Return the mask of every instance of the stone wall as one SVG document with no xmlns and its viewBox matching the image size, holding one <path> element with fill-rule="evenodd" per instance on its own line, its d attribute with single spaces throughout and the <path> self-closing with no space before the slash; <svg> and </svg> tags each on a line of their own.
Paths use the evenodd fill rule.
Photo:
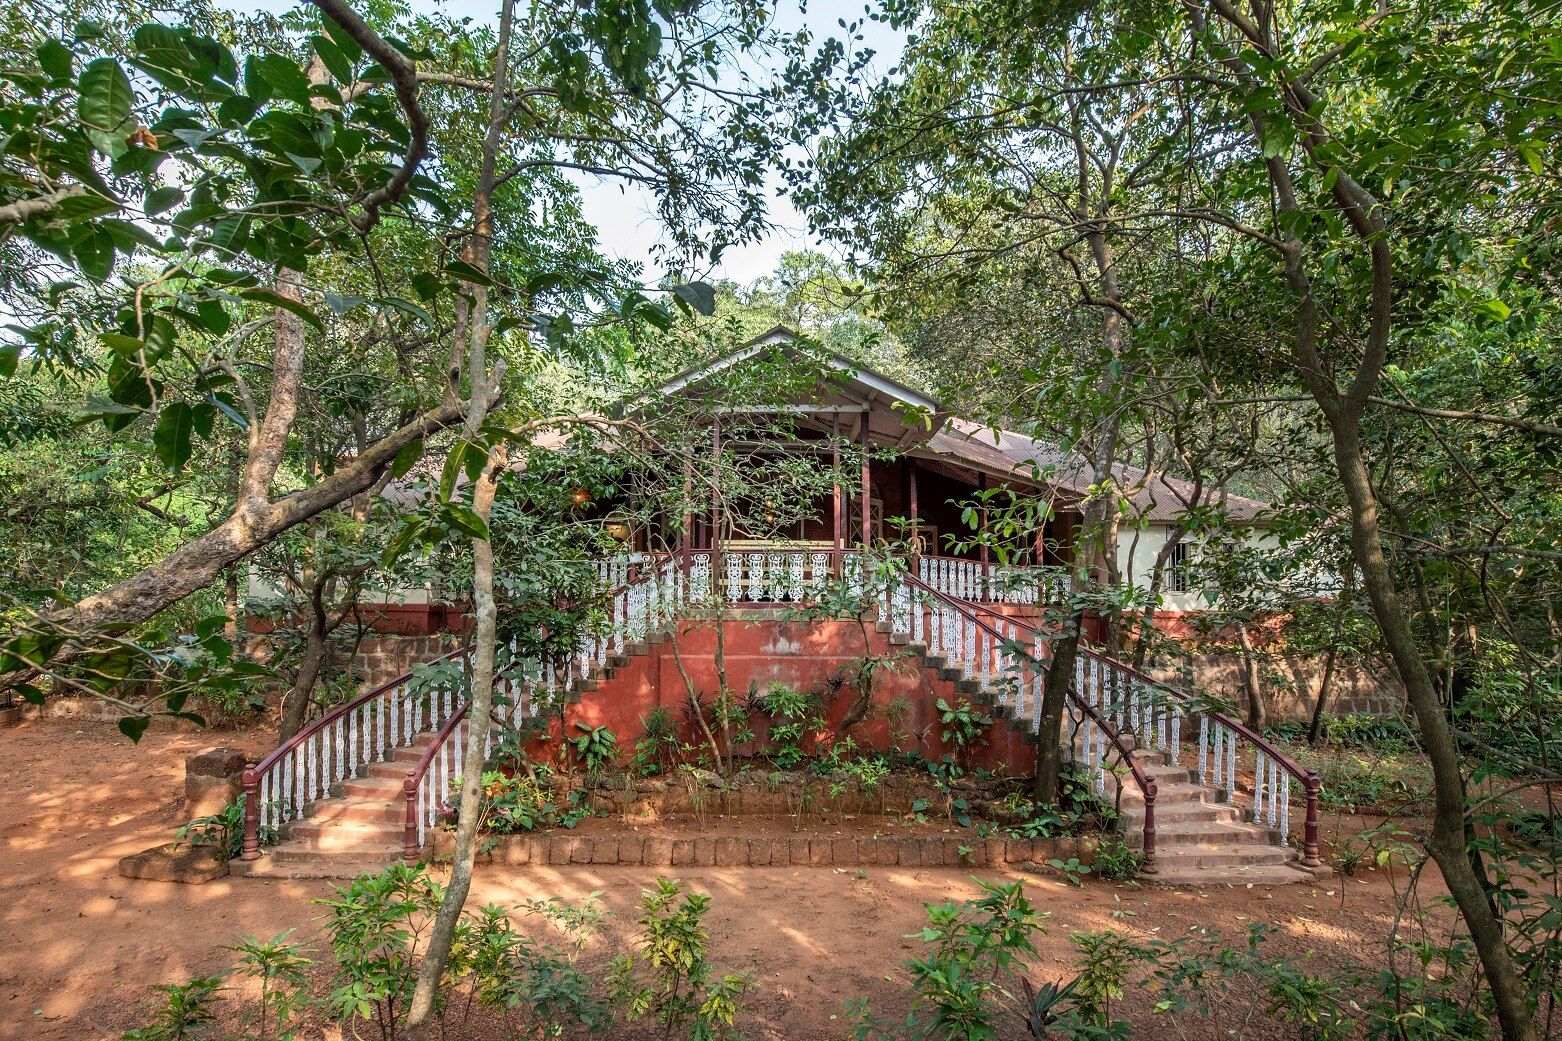
<svg viewBox="0 0 1562 1041">
<path fill-rule="evenodd" d="M 1326 663 L 1324 654 L 1307 655 L 1272 651 L 1259 654 L 1260 675 L 1270 721 L 1309 722 Z M 1207 651 L 1192 654 L 1183 660 L 1149 668 L 1151 675 L 1172 685 L 1203 690 L 1228 703 L 1240 706 L 1244 702 L 1241 655 L 1237 652 Z M 1395 685 L 1377 676 L 1360 663 L 1337 661 L 1327 711 L 1329 715 L 1363 714 L 1384 717 L 1400 716 L 1405 710 L 1404 698 Z"/>
</svg>

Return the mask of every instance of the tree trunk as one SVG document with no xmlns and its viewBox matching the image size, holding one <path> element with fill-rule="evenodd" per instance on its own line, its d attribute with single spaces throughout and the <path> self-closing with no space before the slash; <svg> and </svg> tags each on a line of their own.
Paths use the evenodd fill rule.
<svg viewBox="0 0 1562 1041">
<path fill-rule="evenodd" d="M 473 661 L 465 750 L 451 875 L 419 968 L 405 1026 L 409 1041 L 426 1041 L 430 1037 L 439 985 L 447 966 L 459 920 L 470 889 L 477 846 L 481 779 L 492 712 L 497 636 L 493 550 L 488 538 L 472 539 L 474 612 Z M 502 0 L 481 166 L 473 198 L 473 229 L 465 259 L 480 271 L 488 271 L 493 237 L 492 202 L 500 140 L 506 119 L 506 87 L 509 77 L 509 47 L 515 0 Z M 467 363 L 471 399 L 463 430 L 475 442 L 480 439 L 505 368 L 502 359 L 490 375 L 485 351 L 490 333 L 487 286 L 474 284 L 467 316 Z M 497 482 L 508 461 L 504 441 L 490 447 L 487 461 L 473 489 L 473 509 L 487 526 L 490 519 Z"/>
<path fill-rule="evenodd" d="M 1237 627 L 1241 650 L 1242 674 L 1242 686 L 1244 694 L 1244 721 L 1246 726 L 1255 731 L 1261 731 L 1267 720 L 1267 713 L 1263 698 L 1260 671 L 1256 653 L 1249 631 L 1245 623 L 1239 622 Z"/>
<path fill-rule="evenodd" d="M 328 635 L 324 633 L 319 625 L 312 623 L 308 632 L 304 649 L 295 681 L 284 697 L 282 717 L 279 728 L 278 745 L 284 743 L 298 733 L 307 722 L 313 693 L 324 667 L 329 651 Z"/>
<path fill-rule="evenodd" d="M 1503 927 L 1488 898 L 1486 878 L 1475 869 L 1466 846 L 1466 793 L 1462 765 L 1444 709 L 1407 623 L 1382 546 L 1376 500 L 1360 447 L 1358 419 L 1326 406 L 1336 462 L 1351 511 L 1352 551 L 1384 643 L 1400 675 L 1432 769 L 1434 796 L 1434 818 L 1428 848 L 1469 930 L 1490 987 L 1504 1037 L 1510 1041 L 1539 1041 L 1540 1035 L 1526 1007 L 1526 990 L 1504 940 Z"/>
</svg>

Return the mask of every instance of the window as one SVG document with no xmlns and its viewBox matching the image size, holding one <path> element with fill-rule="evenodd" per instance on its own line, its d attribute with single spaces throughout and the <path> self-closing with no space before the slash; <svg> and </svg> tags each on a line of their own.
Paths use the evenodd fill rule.
<svg viewBox="0 0 1562 1041">
<path fill-rule="evenodd" d="M 1189 545 L 1180 541 L 1173 545 L 1168 567 L 1167 587 L 1170 592 L 1183 593 L 1190 591 L 1191 586 Z"/>
</svg>

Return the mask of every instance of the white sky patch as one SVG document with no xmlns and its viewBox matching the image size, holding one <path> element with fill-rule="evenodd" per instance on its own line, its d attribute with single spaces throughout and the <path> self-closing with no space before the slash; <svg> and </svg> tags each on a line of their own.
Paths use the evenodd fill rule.
<svg viewBox="0 0 1562 1041">
<path fill-rule="evenodd" d="M 574 172 L 571 177 L 581 189 L 584 217 L 596 227 L 601 249 L 610 257 L 642 263 L 646 283 L 655 285 L 667 271 L 652 251 L 663 238 L 652 195 L 645 187 Z M 809 233 L 807 220 L 780 191 L 778 177 L 768 185 L 770 221 L 776 226 L 760 241 L 728 249 L 715 267 L 696 274 L 746 284 L 772 273 L 782 252 L 809 249 L 831 251 Z M 777 5 L 777 25 L 785 33 L 808 27 L 817 44 L 832 35 L 842 35 L 841 21 L 864 20 L 862 46 L 876 50 L 875 69 L 885 71 L 898 59 L 904 45 L 904 35 L 880 23 L 866 22 L 863 0 L 818 0 L 803 9 L 795 0 Z M 498 5 L 490 0 L 408 0 L 413 11 L 471 18 L 479 23 L 494 20 Z M 222 0 L 228 6 L 239 11 L 280 13 L 300 5 L 292 0 Z M 758 60 L 744 70 L 758 81 L 772 71 Z"/>
</svg>

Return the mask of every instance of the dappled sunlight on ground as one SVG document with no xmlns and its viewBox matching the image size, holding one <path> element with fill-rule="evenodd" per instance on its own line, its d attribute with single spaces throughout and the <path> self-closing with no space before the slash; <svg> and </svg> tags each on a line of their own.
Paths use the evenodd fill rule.
<svg viewBox="0 0 1562 1041">
<path fill-rule="evenodd" d="M 147 987 L 225 970 L 232 958 L 222 947 L 249 932 L 268 937 L 291 928 L 306 941 L 316 934 L 319 911 L 310 901 L 330 892 L 326 882 L 226 878 L 203 886 L 128 881 L 117 874 L 117 858 L 169 839 L 177 824 L 184 755 L 216 743 L 263 746 L 264 737 L 153 728 L 138 748 L 121 739 L 111 723 L 39 720 L 0 733 L 0 773 L 8 792 L 0 809 L 0 1038 L 68 1039 L 113 1037 L 142 1022 L 153 998 Z M 760 1038 L 841 1038 L 848 1032 L 839 1015 L 845 999 L 866 994 L 881 1015 L 906 1011 L 904 961 L 921 947 L 906 936 L 925 922 L 924 903 L 969 899 L 979 891 L 972 872 L 954 869 L 777 867 L 660 869 L 711 895 L 712 956 L 721 967 L 753 971 L 758 985 L 747 1004 L 752 1036 Z M 1335 963 L 1380 952 L 1394 913 L 1393 892 L 1382 876 L 1330 879 L 1318 886 L 1170 889 L 1089 883 L 1076 888 L 1057 875 L 982 871 L 977 877 L 1022 880 L 1036 909 L 1049 915 L 1033 976 L 1051 980 L 1069 973 L 1070 932 L 1112 928 L 1167 940 L 1196 929 L 1216 929 L 1238 942 L 1253 922 L 1279 927 L 1270 949 L 1279 957 Z M 471 903 L 509 903 L 553 897 L 575 902 L 598 890 L 612 916 L 587 950 L 588 964 L 597 965 L 632 940 L 640 891 L 654 882 L 658 869 L 638 867 L 504 868 L 481 867 Z M 1131 994 L 1123 1012 L 1147 1011 L 1149 998 Z M 522 917 L 529 932 L 548 927 Z"/>
</svg>

